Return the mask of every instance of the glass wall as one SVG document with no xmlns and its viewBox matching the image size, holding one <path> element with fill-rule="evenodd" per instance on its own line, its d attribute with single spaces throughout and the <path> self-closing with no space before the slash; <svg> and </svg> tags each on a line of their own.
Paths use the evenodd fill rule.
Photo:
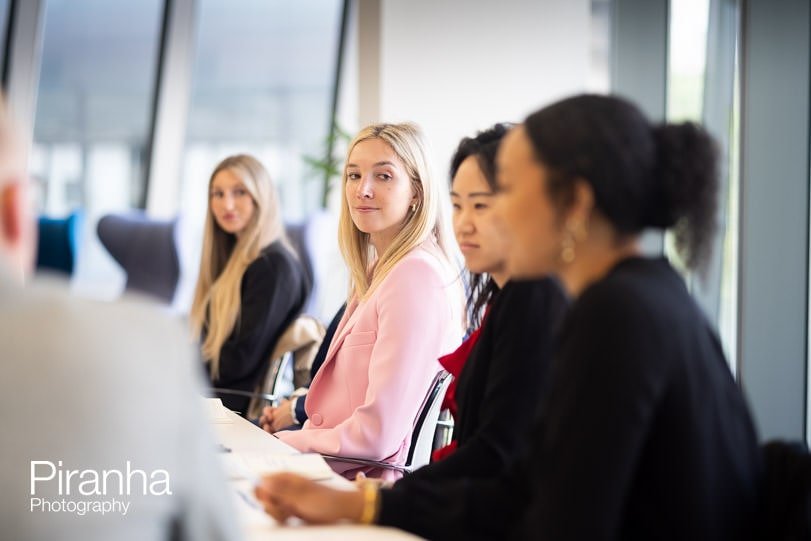
<svg viewBox="0 0 811 541">
<path fill-rule="evenodd" d="M 64 213 L 76 207 L 96 210 L 142 206 L 146 147 L 149 132 L 155 82 L 162 4 L 159 0 L 147 0 L 131 3 L 109 2 L 105 0 L 48 0 L 46 6 L 43 34 L 42 62 L 34 127 L 33 172 L 45 185 L 44 211 L 53 214 Z"/>
<path fill-rule="evenodd" d="M 320 206 L 323 175 L 308 168 L 304 157 L 321 158 L 330 124 L 331 108 L 343 0 L 312 0 L 305 3 L 270 0 L 195 0 L 193 16 L 176 22 L 197 39 L 193 42 L 188 122 L 179 175 L 168 180 L 179 185 L 179 206 L 184 225 L 181 236 L 191 231 L 191 237 L 179 242 L 198 247 L 207 200 L 207 180 L 214 165 L 229 153 L 252 153 L 265 163 L 279 186 L 287 221 L 300 221 Z M 105 213 L 145 208 L 148 170 L 160 56 L 177 50 L 161 52 L 161 33 L 168 1 L 110 2 L 106 0 L 44 0 L 39 73 L 30 173 L 43 185 L 42 214 L 58 217 L 80 209 L 85 217 L 84 234 L 73 283 L 80 293 L 104 297 L 116 296 L 123 283 L 123 274 L 98 242 L 95 230 L 97 219 Z M 5 16 L 8 1 L 0 0 L 0 16 Z"/>
<path fill-rule="evenodd" d="M 224 157 L 233 153 L 252 153 L 265 164 L 280 189 L 286 221 L 299 221 L 319 206 L 321 184 L 302 158 L 316 155 L 323 150 L 329 126 L 330 108 L 338 46 L 342 0 L 311 0 L 307 2 L 288 2 L 261 0 L 240 0 L 238 11 L 231 0 L 200 0 L 199 15 L 186 146 L 182 165 L 181 208 L 187 220 L 202 224 L 207 202 L 207 183 L 212 169 Z"/>
<path fill-rule="evenodd" d="M 738 0 L 671 0 L 670 11 L 667 101 L 667 117 L 670 122 L 691 121 L 702 123 L 717 140 L 721 154 L 721 187 L 719 195 L 718 232 L 716 236 L 714 252 L 706 274 L 689 276 L 691 290 L 717 327 L 732 371 L 736 371 L 737 357 L 739 187 L 739 91 L 738 70 L 739 4 Z M 666 245 L 667 254 L 678 264 L 671 238 L 668 234 Z"/>
<path fill-rule="evenodd" d="M 588 91 L 599 93 L 609 93 L 611 84 L 611 0 L 591 0 L 590 5 L 590 65 L 588 83 Z"/>
<path fill-rule="evenodd" d="M 77 269 L 86 284 L 107 284 L 109 275 L 117 268 L 95 238 L 95 221 L 104 213 L 143 206 L 148 137 L 150 133 L 163 3 L 159 0 L 140 0 L 136 2 L 110 2 L 106 0 L 48 0 L 45 4 L 42 44 L 42 54 L 30 171 L 43 185 L 42 212 L 55 217 L 81 208 L 85 215 L 85 240 Z"/>
<path fill-rule="evenodd" d="M 667 114 L 668 121 L 690 120 L 700 122 L 703 110 L 703 95 L 706 61 L 709 0 L 670 0 L 670 23 L 668 61 Z"/>
<path fill-rule="evenodd" d="M 7 40 L 7 36 L 9 17 L 10 0 L 0 0 L 0 70 L 5 69 L 4 61 L 7 53 L 5 46 Z"/>
</svg>

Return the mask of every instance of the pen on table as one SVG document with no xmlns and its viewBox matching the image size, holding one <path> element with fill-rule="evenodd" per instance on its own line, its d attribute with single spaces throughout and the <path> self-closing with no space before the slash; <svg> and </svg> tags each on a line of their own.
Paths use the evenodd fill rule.
<svg viewBox="0 0 811 541">
<path fill-rule="evenodd" d="M 261 507 L 255 499 L 244 491 L 240 489 L 237 489 L 237 492 L 244 501 L 250 506 L 255 509 L 261 510 Z"/>
</svg>

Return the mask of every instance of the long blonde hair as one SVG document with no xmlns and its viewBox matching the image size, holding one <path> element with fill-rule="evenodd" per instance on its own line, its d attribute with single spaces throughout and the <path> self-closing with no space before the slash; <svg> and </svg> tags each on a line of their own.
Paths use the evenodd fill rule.
<svg viewBox="0 0 811 541">
<path fill-rule="evenodd" d="M 362 299 L 374 290 L 398 262 L 410 251 L 431 237 L 435 240 L 449 264 L 445 214 L 442 204 L 444 194 L 441 187 L 430 171 L 420 130 L 414 123 L 388 124 L 373 124 L 360 131 L 348 147 L 347 158 L 358 143 L 372 139 L 378 139 L 386 143 L 402 162 L 409 177 L 416 197 L 416 209 L 408 214 L 402 227 L 389 247 L 375 259 L 369 235 L 359 230 L 352 220 L 346 195 L 345 185 L 347 181 L 346 172 L 343 176 L 343 193 L 339 223 L 339 246 L 350 273 L 349 299 L 355 298 Z M 370 272 L 374 263 L 374 273 Z"/>
<path fill-rule="evenodd" d="M 284 240 L 284 231 L 278 194 L 268 172 L 257 159 L 249 155 L 235 155 L 226 158 L 216 166 L 209 180 L 209 196 L 200 269 L 190 315 L 194 336 L 199 337 L 205 329 L 206 335 L 201 347 L 203 357 L 210 362 L 211 377 L 216 380 L 219 376 L 220 353 L 222 345 L 236 327 L 241 307 L 241 283 L 245 270 L 257 257 L 262 249 L 277 239 Z M 212 213 L 210 192 L 215 176 L 225 169 L 239 177 L 253 200 L 255 210 L 244 231 L 239 237 L 224 231 L 217 223 Z"/>
</svg>

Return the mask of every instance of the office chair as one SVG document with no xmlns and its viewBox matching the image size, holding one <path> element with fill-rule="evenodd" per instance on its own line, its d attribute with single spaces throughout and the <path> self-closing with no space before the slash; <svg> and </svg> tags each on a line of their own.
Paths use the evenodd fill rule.
<svg viewBox="0 0 811 541">
<path fill-rule="evenodd" d="M 449 410 L 445 409 L 440 412 L 437 422 L 437 426 L 434 441 L 434 449 L 438 449 L 449 445 L 453 439 L 453 433 L 455 426 L 455 421 Z"/>
<path fill-rule="evenodd" d="M 763 493 L 761 498 L 763 511 L 761 539 L 768 539 L 772 541 L 795 541 L 811 539 L 811 456 L 803 442 L 770 441 L 761 447 L 765 469 L 762 485 Z"/>
<path fill-rule="evenodd" d="M 38 220 L 38 239 L 36 269 L 41 270 L 55 271 L 68 276 L 73 275 L 83 220 L 81 212 L 76 211 L 64 218 L 54 218 L 46 216 L 40 216 Z"/>
<path fill-rule="evenodd" d="M 251 401 L 247 409 L 246 418 L 253 419 L 260 417 L 264 405 L 275 405 L 282 398 L 287 397 L 295 388 L 308 384 L 310 377 L 310 368 L 325 334 L 325 329 L 321 322 L 311 316 L 301 315 L 289 325 L 279 338 L 269 358 L 265 374 L 253 392 L 222 388 L 212 388 L 213 393 L 249 397 Z"/>
<path fill-rule="evenodd" d="M 290 246 L 294 250 L 300 261 L 310 284 L 313 284 L 314 278 L 314 274 L 312 256 L 308 240 L 308 224 L 306 221 L 301 223 L 291 223 L 285 224 L 285 233 Z"/>
<path fill-rule="evenodd" d="M 125 290 L 149 295 L 166 303 L 172 302 L 180 275 L 180 265 L 174 236 L 176 220 L 155 220 L 137 212 L 129 214 L 109 214 L 102 217 L 97 224 L 98 237 L 110 254 L 124 270 L 127 276 Z"/>
<path fill-rule="evenodd" d="M 404 473 L 409 473 L 429 463 L 434 445 L 434 438 L 442 402 L 452 377 L 447 371 L 440 371 L 435 377 L 423 402 L 414 425 L 409 449 L 404 466 L 381 461 L 325 454 L 321 454 L 326 460 L 353 464 L 375 468 L 394 470 Z"/>
</svg>

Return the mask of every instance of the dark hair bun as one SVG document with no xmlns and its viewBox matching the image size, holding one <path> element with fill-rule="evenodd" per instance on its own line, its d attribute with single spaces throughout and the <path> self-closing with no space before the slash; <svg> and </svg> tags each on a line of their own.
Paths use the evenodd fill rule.
<svg viewBox="0 0 811 541">
<path fill-rule="evenodd" d="M 581 95 L 562 100 L 530 115 L 524 125 L 537 159 L 550 170 L 547 180 L 547 191 L 562 208 L 571 202 L 576 179 L 586 180 L 593 189 L 596 207 L 620 234 L 637 234 L 649 226 L 662 229 L 673 227 L 679 254 L 690 268 L 699 268 L 706 260 L 714 238 L 718 181 L 716 144 L 704 129 L 694 123 L 653 125 L 635 105 L 619 96 Z"/>
<path fill-rule="evenodd" d="M 716 227 L 716 209 L 718 193 L 718 151 L 714 139 L 698 124 L 687 122 L 678 124 L 660 124 L 653 129 L 657 150 L 656 168 L 654 172 L 657 186 L 647 216 L 647 225 L 659 228 L 673 227 L 677 249 L 690 268 L 706 259 L 711 249 Z"/>
</svg>

